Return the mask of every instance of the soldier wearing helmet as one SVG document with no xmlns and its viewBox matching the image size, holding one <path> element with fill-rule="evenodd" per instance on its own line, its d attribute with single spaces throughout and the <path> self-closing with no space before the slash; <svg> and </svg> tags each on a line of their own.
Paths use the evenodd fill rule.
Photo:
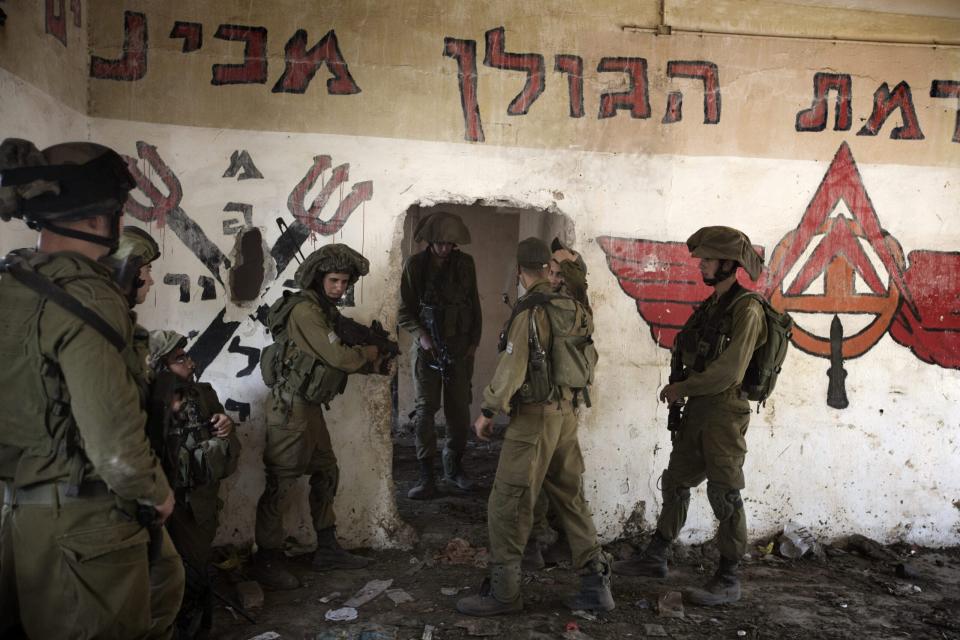
<svg viewBox="0 0 960 640">
<path fill-rule="evenodd" d="M 144 364 L 144 371 L 138 382 L 143 389 L 144 400 L 148 392 L 147 388 L 152 378 L 153 368 L 145 366 L 150 351 L 148 330 L 139 324 L 134 308 L 145 301 L 148 293 L 154 283 L 152 276 L 152 265 L 161 255 L 158 243 L 143 229 L 130 225 L 123 227 L 116 251 L 105 260 L 113 269 L 114 279 L 123 292 L 131 309 L 130 314 L 134 327 L 132 345 L 137 355 L 138 361 Z"/>
<path fill-rule="evenodd" d="M 176 506 L 166 526 L 183 563 L 186 574 L 186 587 L 176 624 L 179 638 L 194 638 L 212 626 L 213 596 L 208 576 L 212 545 L 218 528 L 221 503 L 218 497 L 220 482 L 236 470 L 241 448 L 232 420 L 227 415 L 212 386 L 195 380 L 195 365 L 185 350 L 187 338 L 173 331 L 163 330 L 149 333 L 149 365 L 154 372 L 149 405 L 148 432 L 176 495 Z"/>
<path fill-rule="evenodd" d="M 415 396 L 414 424 L 420 473 L 419 482 L 407 493 L 410 499 L 431 499 L 437 495 L 434 470 L 437 442 L 434 417 L 442 402 L 446 421 L 447 440 L 441 455 L 445 482 L 464 490 L 472 489 L 473 484 L 462 466 L 470 425 L 474 355 L 481 339 L 482 317 L 473 258 L 457 248 L 470 242 L 470 233 L 458 215 L 438 210 L 422 219 L 415 230 L 415 241 L 427 243 L 426 249 L 407 258 L 402 274 L 398 323 L 414 337 L 415 345 L 411 355 Z"/>
<path fill-rule="evenodd" d="M 283 516 L 288 497 L 301 476 L 310 475 L 309 505 L 318 543 L 312 565 L 313 570 L 356 569 L 367 566 L 369 559 L 348 552 L 340 547 L 336 537 L 333 504 L 339 481 L 339 468 L 324 418 L 323 408 L 344 391 L 349 374 L 380 372 L 383 357 L 375 346 L 346 346 L 335 331 L 339 314 L 337 304 L 349 286 L 368 273 L 369 261 L 346 244 L 329 244 L 309 255 L 296 272 L 294 280 L 300 289 L 295 292 L 286 291 L 271 307 L 266 321 L 275 342 L 261 354 L 261 373 L 271 392 L 266 409 L 267 434 L 263 457 L 266 474 L 265 489 L 258 502 L 255 533 L 258 552 L 254 560 L 253 574 L 265 586 L 272 589 L 291 589 L 299 587 L 299 580 L 283 567 Z"/>
<path fill-rule="evenodd" d="M 645 550 L 634 558 L 615 563 L 614 571 L 627 575 L 666 576 L 667 568 L 666 552 L 685 524 L 691 489 L 706 480 L 708 500 L 720 524 L 716 537 L 721 555 L 718 570 L 702 589 L 691 589 L 686 595 L 693 604 L 712 605 L 734 602 L 741 597 L 737 566 L 747 547 L 746 517 L 740 492 L 745 487 L 743 465 L 747 449 L 745 439 L 750 413 L 749 403 L 740 387 L 753 352 L 767 341 L 766 315 L 760 303 L 737 283 L 737 270 L 743 268 L 753 281 L 759 277 L 764 263 L 745 234 L 727 226 L 702 227 L 686 241 L 692 256 L 698 258 L 702 280 L 715 289 L 712 295 L 702 302 L 676 338 L 674 349 L 683 366 L 683 380 L 666 385 L 660 392 L 660 400 L 671 404 L 686 401 L 682 421 L 674 440 L 668 466 L 662 477 L 663 506 L 654 536 Z"/>
<path fill-rule="evenodd" d="M 141 397 L 135 380 L 143 368 L 130 345 L 133 329 L 125 298 L 100 260 L 116 248 L 124 204 L 134 184 L 123 158 L 109 148 L 91 143 L 65 143 L 40 151 L 26 140 L 6 139 L 0 147 L 0 219 L 21 218 L 40 233 L 37 248 L 13 251 L 0 262 L 0 303 L 8 329 L 0 333 L 0 353 L 6 365 L 0 373 L 0 480 L 5 481 L 4 508 L 7 512 L 0 535 L 0 636 L 19 631 L 32 638 L 133 637 L 170 638 L 183 589 L 183 571 L 169 538 L 160 527 L 155 561 L 176 567 L 162 580 L 152 580 L 148 559 L 149 531 L 137 517 L 139 506 L 153 507 L 155 521 L 165 521 L 174 509 L 174 495 L 147 440 Z"/>
</svg>

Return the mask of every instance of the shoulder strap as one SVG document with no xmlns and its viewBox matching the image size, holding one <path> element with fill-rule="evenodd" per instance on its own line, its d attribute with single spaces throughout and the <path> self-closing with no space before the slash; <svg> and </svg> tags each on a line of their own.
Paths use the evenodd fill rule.
<svg viewBox="0 0 960 640">
<path fill-rule="evenodd" d="M 50 280 L 34 271 L 26 269 L 7 260 L 1 260 L 0 265 L 0 272 L 7 272 L 15 279 L 41 296 L 50 300 L 66 311 L 77 317 L 98 332 L 120 352 L 126 348 L 127 344 L 123 337 L 99 315 L 74 297 Z"/>
</svg>

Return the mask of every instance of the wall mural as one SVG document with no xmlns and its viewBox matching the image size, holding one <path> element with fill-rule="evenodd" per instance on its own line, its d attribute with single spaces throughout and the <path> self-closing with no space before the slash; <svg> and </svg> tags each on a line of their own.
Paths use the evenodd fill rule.
<svg viewBox="0 0 960 640">
<path fill-rule="evenodd" d="M 838 409 L 847 407 L 842 361 L 863 356 L 887 333 L 922 361 L 946 368 L 960 368 L 960 261 L 960 253 L 914 250 L 905 257 L 899 242 L 883 228 L 848 145 L 841 144 L 795 229 L 787 232 L 773 250 L 766 269 L 755 283 L 739 271 L 742 283 L 763 293 L 777 308 L 793 313 L 795 322 L 792 344 L 810 355 L 830 359 L 827 404 Z M 684 242 L 665 242 L 603 235 L 597 239 L 624 293 L 636 300 L 637 309 L 658 345 L 668 350 L 696 305 L 710 294 Z M 819 335 L 804 325 L 805 314 L 833 315 L 829 335 Z M 840 315 L 846 318 L 863 316 L 856 331 L 847 336 Z"/>
<path fill-rule="evenodd" d="M 196 281 L 202 290 L 201 300 L 211 300 L 217 297 L 215 281 L 227 291 L 220 270 L 235 271 L 244 265 L 232 265 L 229 259 L 180 205 L 183 195 L 182 183 L 154 145 L 139 140 L 136 145 L 138 158 L 126 157 L 127 163 L 137 183 L 137 190 L 125 205 L 125 213 L 158 228 L 168 227 L 212 276 L 201 275 Z M 373 181 L 355 182 L 327 219 L 321 218 L 331 199 L 349 180 L 349 163 L 334 166 L 330 155 L 319 155 L 314 157 L 304 176 L 292 189 L 287 202 L 293 221 L 282 226 L 282 233 L 270 249 L 270 258 L 276 266 L 274 276 L 279 278 L 310 236 L 331 236 L 340 231 L 354 212 L 373 196 Z M 196 338 L 188 352 L 196 363 L 198 377 L 221 352 L 237 353 L 247 357 L 247 364 L 235 373 L 237 377 L 250 376 L 258 364 L 260 352 L 258 348 L 241 344 L 240 337 L 234 335 L 241 322 L 225 320 L 228 302 L 221 309 L 202 330 L 190 332 Z M 222 224 L 223 234 L 229 236 L 253 229 L 253 204 L 228 202 L 222 210 L 230 215 Z M 264 179 L 247 150 L 235 150 L 221 179 Z M 179 287 L 179 302 L 190 303 L 191 277 L 184 273 L 165 273 L 162 279 L 163 284 Z M 259 301 L 249 318 L 263 323 L 269 306 L 264 300 L 272 282 L 263 281 L 259 291 Z M 230 398 L 225 401 L 226 409 L 237 412 L 242 422 L 250 413 L 250 404 Z M 329 171 L 329 177 L 309 206 L 305 201 L 307 194 Z M 163 186 L 163 190 L 152 180 L 157 178 Z"/>
</svg>

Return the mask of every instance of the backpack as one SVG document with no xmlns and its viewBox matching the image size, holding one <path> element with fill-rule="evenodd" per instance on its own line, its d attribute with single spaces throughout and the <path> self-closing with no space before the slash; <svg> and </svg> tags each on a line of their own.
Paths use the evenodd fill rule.
<svg viewBox="0 0 960 640">
<path fill-rule="evenodd" d="M 300 350 L 287 334 L 287 322 L 294 307 L 301 302 L 317 302 L 306 294 L 284 291 L 282 296 L 271 307 L 267 316 L 267 326 L 275 342 L 261 351 L 260 368 L 264 383 L 271 389 L 278 388 L 283 392 L 297 394 L 309 402 L 327 405 L 334 398 L 346 389 L 347 374 Z"/>
<path fill-rule="evenodd" d="M 741 386 L 748 399 L 763 404 L 774 389 L 789 347 L 792 335 L 793 321 L 791 316 L 785 312 L 781 313 L 774 308 L 767 299 L 757 292 L 744 290 L 735 297 L 727 307 L 727 314 L 737 301 L 745 297 L 750 297 L 760 302 L 763 309 L 767 333 L 767 341 L 755 350 L 747 367 Z"/>
<path fill-rule="evenodd" d="M 542 403 L 557 399 L 559 388 L 566 387 L 575 390 L 575 400 L 582 392 L 586 405 L 590 406 L 587 388 L 593 383 L 593 375 L 598 356 L 592 337 L 593 326 L 592 317 L 583 305 L 568 296 L 557 294 L 533 293 L 518 302 L 501 336 L 500 347 L 501 352 L 506 348 L 506 336 L 513 319 L 522 311 L 539 307 L 544 309 L 551 326 L 551 342 L 547 346 L 541 343 L 533 313 L 529 314 L 529 354 L 526 380 L 517 394 L 517 400 L 522 403 Z"/>
</svg>

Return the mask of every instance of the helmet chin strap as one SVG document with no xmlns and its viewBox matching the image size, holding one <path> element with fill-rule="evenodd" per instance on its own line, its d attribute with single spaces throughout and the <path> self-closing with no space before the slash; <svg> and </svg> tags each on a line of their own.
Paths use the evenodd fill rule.
<svg viewBox="0 0 960 640">
<path fill-rule="evenodd" d="M 120 236 L 120 216 L 114 216 L 110 236 L 102 236 L 65 227 L 50 222 L 34 223 L 30 228 L 39 229 L 45 229 L 56 234 L 104 246 L 110 249 L 107 255 L 111 255 L 118 249 Z"/>
</svg>

